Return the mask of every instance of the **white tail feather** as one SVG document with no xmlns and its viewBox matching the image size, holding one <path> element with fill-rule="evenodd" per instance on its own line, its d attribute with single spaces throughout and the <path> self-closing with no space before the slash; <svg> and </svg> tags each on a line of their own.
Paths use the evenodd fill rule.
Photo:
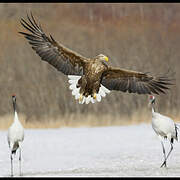
<svg viewBox="0 0 180 180">
<path fill-rule="evenodd" d="M 94 98 L 89 95 L 88 97 L 83 96 L 83 97 L 82 101 L 79 101 L 79 104 L 83 104 L 84 103 L 89 104 L 91 101 L 91 103 L 100 102 L 103 96 L 104 97 L 105 97 L 107 92 L 107 94 L 110 93 L 110 90 L 105 87 L 101 84 L 99 91 L 96 95 L 96 99 L 92 99 Z M 78 81 L 81 77 L 82 76 L 68 75 L 69 81 L 68 81 L 70 84 L 69 89 L 72 90 L 72 95 L 75 96 L 75 99 L 78 100 L 80 96 L 80 86 L 78 89 L 76 86 Z"/>
<path fill-rule="evenodd" d="M 79 94 L 79 92 L 80 88 L 75 88 L 77 89 L 74 88 L 72 92 L 72 96 L 73 94 L 75 96 Z"/>
<path fill-rule="evenodd" d="M 91 102 L 94 103 L 97 101 L 91 97 Z"/>
<path fill-rule="evenodd" d="M 89 103 L 91 100 L 91 96 L 89 95 L 86 99 L 86 104 L 90 104 Z"/>
<path fill-rule="evenodd" d="M 76 84 L 71 84 L 69 87 L 70 90 L 74 90 L 76 88 Z"/>
<path fill-rule="evenodd" d="M 76 80 L 74 81 L 78 80 L 77 81 L 82 77 L 80 76 L 72 75 L 68 75 L 68 78 L 71 80 Z"/>
<path fill-rule="evenodd" d="M 80 96 L 80 94 L 76 94 L 75 97 L 76 100 L 78 100 Z"/>
<path fill-rule="evenodd" d="M 100 87 L 104 93 L 108 93 L 106 94 L 110 93 L 110 90 L 105 87 L 102 85 L 100 86 L 102 87 Z"/>
<path fill-rule="evenodd" d="M 100 95 L 103 97 L 107 96 L 106 95 L 104 91 L 102 90 L 102 86 L 99 90 Z"/>
<path fill-rule="evenodd" d="M 101 100 L 101 95 L 99 94 L 97 94 L 97 101 L 100 102 Z"/>
</svg>

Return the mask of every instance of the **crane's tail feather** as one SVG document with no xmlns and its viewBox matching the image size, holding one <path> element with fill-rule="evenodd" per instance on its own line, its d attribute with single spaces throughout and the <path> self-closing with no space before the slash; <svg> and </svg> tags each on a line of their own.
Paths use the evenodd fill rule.
<svg viewBox="0 0 180 180">
<path fill-rule="evenodd" d="M 178 142 L 178 133 L 180 125 L 176 123 L 175 122 L 175 127 L 176 135 L 176 139 Z"/>
<path fill-rule="evenodd" d="M 78 104 L 82 104 L 84 103 L 89 104 L 91 101 L 91 103 L 100 102 L 103 96 L 104 98 L 106 95 L 106 94 L 110 93 L 110 90 L 105 87 L 101 84 L 100 89 L 99 87 L 99 91 L 96 95 L 96 99 L 92 99 L 94 98 L 89 95 L 88 97 L 83 96 L 82 100 L 78 102 L 80 103 Z M 76 97 L 75 98 L 77 101 L 80 97 L 80 87 L 76 88 L 78 87 L 76 86 L 78 82 L 78 80 L 82 77 L 80 76 L 72 75 L 68 75 L 69 81 L 68 81 L 70 84 L 69 89 L 72 90 L 72 95 Z"/>
</svg>

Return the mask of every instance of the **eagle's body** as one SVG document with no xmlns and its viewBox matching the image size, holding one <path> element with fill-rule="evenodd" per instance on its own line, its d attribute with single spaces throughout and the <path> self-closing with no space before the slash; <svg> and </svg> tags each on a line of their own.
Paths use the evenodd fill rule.
<svg viewBox="0 0 180 180">
<path fill-rule="evenodd" d="M 93 97 L 94 93 L 98 93 L 100 87 L 101 79 L 103 72 L 107 69 L 107 65 L 103 62 L 96 58 L 95 58 L 85 63 L 83 70 L 84 69 L 82 77 L 78 80 L 77 88 L 78 87 L 80 87 L 80 94 L 82 94 L 86 97 L 90 96 Z"/>
<path fill-rule="evenodd" d="M 42 60 L 47 62 L 54 67 L 59 71 L 68 76 L 71 90 L 76 99 L 79 99 L 79 102 L 86 102 L 87 104 L 91 101 L 92 103 L 96 102 L 93 100 L 101 101 L 101 96 L 103 97 L 112 90 L 132 93 L 143 94 L 153 94 L 165 93 L 164 89 L 165 90 L 169 89 L 167 85 L 172 85 L 171 79 L 166 76 L 156 77 L 151 76 L 146 73 L 128 70 L 120 68 L 113 67 L 106 64 L 105 61 L 108 61 L 108 57 L 102 54 L 92 58 L 87 58 L 76 52 L 55 41 L 51 34 L 49 37 L 45 34 L 40 25 L 37 24 L 34 18 L 31 13 L 31 18 L 27 16 L 29 23 L 22 19 L 21 20 L 21 25 L 31 32 L 31 34 L 23 32 L 21 32 L 29 42 L 32 47 L 41 58 Z"/>
</svg>

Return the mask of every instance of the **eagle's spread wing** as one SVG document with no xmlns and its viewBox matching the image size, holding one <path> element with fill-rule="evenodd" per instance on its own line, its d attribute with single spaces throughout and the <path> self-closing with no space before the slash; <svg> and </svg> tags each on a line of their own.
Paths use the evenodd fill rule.
<svg viewBox="0 0 180 180">
<path fill-rule="evenodd" d="M 114 68 L 109 66 L 107 71 L 104 72 L 102 78 L 102 82 L 101 80 L 102 85 L 103 85 L 110 90 L 116 90 L 125 92 L 127 91 L 130 93 L 146 94 L 150 94 L 155 93 L 153 94 L 165 93 L 164 89 L 165 90 L 170 88 L 166 87 L 169 85 L 173 85 L 170 81 L 174 79 L 168 79 L 170 78 L 164 76 L 162 77 L 155 77 L 148 75 L 145 73 L 134 71 L 124 70 L 126 69 Z"/>
<path fill-rule="evenodd" d="M 62 72 L 66 75 L 82 75 L 83 65 L 87 60 L 88 59 L 79 54 L 67 48 L 61 44 L 56 42 L 50 34 L 49 38 L 43 31 L 40 24 L 38 25 L 35 20 L 31 12 L 31 19 L 27 14 L 27 17 L 29 21 L 29 23 L 25 21 L 25 20 L 21 18 L 21 23 L 23 27 L 24 27 L 32 33 L 30 34 L 22 32 L 18 32 L 24 35 L 27 40 L 28 38 L 30 45 L 31 43 L 32 47 L 41 58 L 42 60 L 47 62 L 53 66 L 58 70 Z"/>
</svg>

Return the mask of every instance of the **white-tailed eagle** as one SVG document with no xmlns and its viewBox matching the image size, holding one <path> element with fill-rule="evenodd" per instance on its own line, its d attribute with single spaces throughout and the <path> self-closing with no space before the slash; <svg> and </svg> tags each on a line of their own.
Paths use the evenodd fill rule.
<svg viewBox="0 0 180 180">
<path fill-rule="evenodd" d="M 112 90 L 120 91 L 124 92 L 142 94 L 153 94 L 165 93 L 165 90 L 169 89 L 168 86 L 172 84 L 171 79 L 166 76 L 154 77 L 146 73 L 128 70 L 116 67 L 109 66 L 105 61 L 108 61 L 108 57 L 102 54 L 95 56 L 97 57 L 87 58 L 57 42 L 51 35 L 47 36 L 44 32 L 40 24 L 37 24 L 31 12 L 31 17 L 27 16 L 28 22 L 21 18 L 21 23 L 23 27 L 27 29 L 31 33 L 19 32 L 19 33 L 23 34 L 37 54 L 41 57 L 41 60 L 45 61 L 69 77 L 70 88 L 73 94 L 77 100 L 78 99 L 80 104 L 92 102 L 101 101 L 101 97 L 105 97 L 106 93 L 108 93 Z"/>
</svg>

